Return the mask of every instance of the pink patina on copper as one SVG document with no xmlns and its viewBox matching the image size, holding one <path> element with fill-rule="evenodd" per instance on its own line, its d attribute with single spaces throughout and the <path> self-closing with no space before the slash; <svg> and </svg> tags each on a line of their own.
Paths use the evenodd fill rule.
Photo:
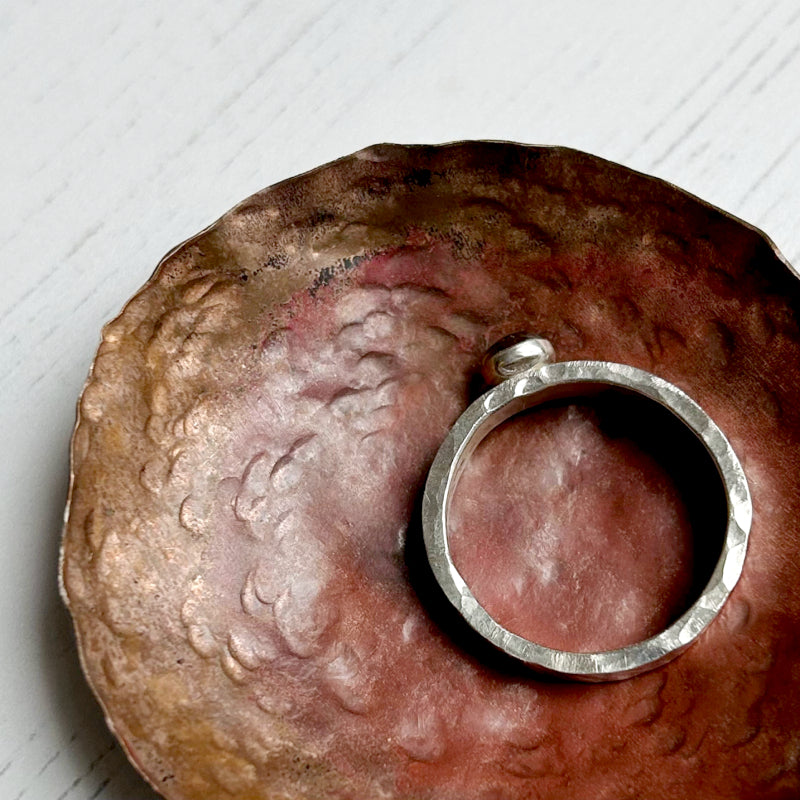
<svg viewBox="0 0 800 800">
<path fill-rule="evenodd" d="M 108 327 L 83 398 L 73 445 L 74 478 L 64 544 L 63 579 L 87 674 L 119 739 L 144 775 L 168 798 L 573 798 L 789 798 L 799 792 L 798 660 L 800 497 L 797 483 L 800 377 L 799 283 L 759 233 L 667 185 L 571 150 L 473 143 L 439 148 L 376 147 L 256 195 L 166 259 L 146 286 Z M 475 392 L 475 376 L 488 344 L 515 330 L 533 330 L 551 339 L 560 358 L 617 361 L 655 372 L 688 392 L 725 431 L 745 466 L 756 512 L 744 576 L 721 616 L 689 651 L 657 672 L 609 685 L 551 683 L 475 650 L 442 613 L 420 567 L 418 496 L 437 446 Z M 671 475 L 631 441 L 606 436 L 590 404 L 574 404 L 512 420 L 480 447 L 458 490 L 454 556 L 498 617 L 564 647 L 608 646 L 656 629 L 687 600 L 695 539 Z M 606 563 L 587 560 L 582 538 L 589 525 Z M 585 616 L 585 591 L 609 597 Z M 512 461 L 530 466 L 513 480 L 502 469 Z M 478 498 L 486 498 L 501 512 L 488 514 Z"/>
</svg>

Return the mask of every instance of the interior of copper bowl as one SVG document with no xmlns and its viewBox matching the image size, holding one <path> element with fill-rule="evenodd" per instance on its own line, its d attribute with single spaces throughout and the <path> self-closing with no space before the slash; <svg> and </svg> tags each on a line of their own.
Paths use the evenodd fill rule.
<svg viewBox="0 0 800 800">
<path fill-rule="evenodd" d="M 466 143 L 442 147 L 378 146 L 256 194 L 165 259 L 150 280 L 107 328 L 80 406 L 73 446 L 73 484 L 63 552 L 63 581 L 88 677 L 127 753 L 150 782 L 168 798 L 376 797 L 405 798 L 649 797 L 787 797 L 798 790 L 797 586 L 800 502 L 796 478 L 800 388 L 797 279 L 760 233 L 668 185 L 576 151 L 495 143 Z M 481 357 L 490 343 L 515 330 L 534 330 L 552 341 L 559 358 L 616 361 L 654 372 L 688 392 L 726 433 L 743 464 L 753 491 L 755 517 L 744 575 L 720 617 L 691 649 L 658 672 L 602 687 L 551 683 L 462 639 L 415 572 L 419 495 L 436 448 L 475 392 Z M 586 647 L 642 634 L 677 612 L 703 573 L 704 490 L 669 458 L 671 440 L 651 448 L 619 408 L 592 402 L 551 406 L 513 420 L 485 441 L 461 487 L 458 560 L 498 614 L 538 635 Z"/>
</svg>

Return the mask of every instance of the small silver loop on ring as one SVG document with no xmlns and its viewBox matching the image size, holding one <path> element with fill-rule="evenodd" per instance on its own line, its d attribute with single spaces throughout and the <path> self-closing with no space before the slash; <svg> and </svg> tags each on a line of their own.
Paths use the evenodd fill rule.
<svg viewBox="0 0 800 800">
<path fill-rule="evenodd" d="M 487 385 L 496 385 L 521 372 L 542 366 L 553 361 L 555 357 L 554 348 L 548 339 L 525 333 L 516 333 L 505 337 L 492 346 L 484 357 L 482 365 L 482 374 Z"/>
</svg>

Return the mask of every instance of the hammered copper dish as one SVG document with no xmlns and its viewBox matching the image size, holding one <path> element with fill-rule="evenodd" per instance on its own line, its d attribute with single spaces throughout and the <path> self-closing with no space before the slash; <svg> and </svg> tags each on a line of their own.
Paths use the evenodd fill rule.
<svg viewBox="0 0 800 800">
<path fill-rule="evenodd" d="M 80 404 L 72 451 L 73 479 L 62 556 L 63 593 L 74 617 L 84 669 L 116 735 L 141 773 L 168 799 L 374 798 L 500 800 L 531 798 L 796 798 L 800 793 L 800 590 L 799 279 L 763 234 L 670 185 L 574 150 L 473 141 L 438 147 L 376 146 L 256 194 L 170 254 L 105 333 Z M 546 681 L 481 649 L 442 609 L 421 564 L 417 503 L 433 454 L 475 390 L 475 375 L 487 345 L 516 330 L 533 330 L 551 340 L 560 358 L 617 361 L 658 374 L 693 396 L 725 432 L 743 464 L 754 498 L 754 520 L 744 574 L 720 616 L 688 651 L 660 670 L 616 683 L 591 685 Z M 481 445 L 459 488 L 456 558 L 482 604 L 527 635 L 575 648 L 612 646 L 658 629 L 686 603 L 703 571 L 705 528 L 715 509 L 700 474 L 681 476 L 626 434 L 619 410 L 572 403 L 509 422 Z"/>
</svg>

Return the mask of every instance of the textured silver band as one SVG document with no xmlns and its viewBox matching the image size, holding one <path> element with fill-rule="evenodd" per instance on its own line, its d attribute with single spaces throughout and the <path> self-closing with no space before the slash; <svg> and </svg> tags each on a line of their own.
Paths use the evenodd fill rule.
<svg viewBox="0 0 800 800">
<path fill-rule="evenodd" d="M 538 337 L 516 336 L 509 345 L 489 351 L 483 375 L 500 382 L 471 404 L 452 427 L 438 451 L 428 476 L 422 504 L 423 534 L 428 557 L 434 576 L 448 599 L 473 629 L 502 651 L 536 669 L 578 680 L 591 681 L 618 680 L 650 670 L 670 660 L 691 644 L 718 614 L 742 574 L 752 517 L 752 501 L 744 471 L 728 440 L 704 410 L 676 386 L 650 373 L 627 365 L 597 361 L 576 361 L 549 363 L 553 347 Z M 614 387 L 649 398 L 669 410 L 700 440 L 712 458 L 720 476 L 727 501 L 727 526 L 721 553 L 708 583 L 691 607 L 663 631 L 651 638 L 617 649 L 598 652 L 575 652 L 552 649 L 513 633 L 497 622 L 479 603 L 453 562 L 448 539 L 448 511 L 459 476 L 475 448 L 493 429 L 517 413 L 547 401 L 585 394 L 593 388 Z"/>
</svg>

